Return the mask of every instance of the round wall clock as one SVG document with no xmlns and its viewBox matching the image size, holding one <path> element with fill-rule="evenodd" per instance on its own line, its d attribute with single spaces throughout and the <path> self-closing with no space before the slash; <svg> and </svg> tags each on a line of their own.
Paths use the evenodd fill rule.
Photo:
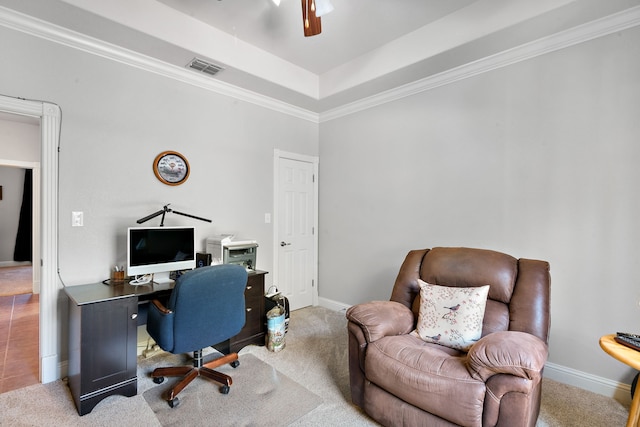
<svg viewBox="0 0 640 427">
<path fill-rule="evenodd" d="M 168 185 L 179 185 L 183 183 L 188 179 L 190 172 L 189 164 L 186 158 L 181 154 L 175 151 L 165 151 L 156 156 L 153 165 L 154 174 L 161 182 Z"/>
</svg>

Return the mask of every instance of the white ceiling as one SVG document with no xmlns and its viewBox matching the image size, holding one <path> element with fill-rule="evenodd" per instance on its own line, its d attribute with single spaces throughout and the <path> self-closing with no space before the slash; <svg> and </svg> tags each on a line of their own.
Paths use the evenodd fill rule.
<svg viewBox="0 0 640 427">
<path fill-rule="evenodd" d="M 320 75 L 439 19 L 471 4 L 475 0 L 332 0 L 335 10 L 321 18 L 323 31 L 320 35 L 307 38 L 303 34 L 301 0 L 282 0 L 279 7 L 269 0 L 158 0 L 163 4 L 221 30 L 315 74 Z"/>
<path fill-rule="evenodd" d="M 301 0 L 283 0 L 278 8 L 269 0 L 0 0 L 0 5 L 183 68 L 196 55 L 225 68 L 212 78 L 314 112 L 323 112 L 413 82 L 640 4 L 640 0 L 332 0 L 334 11 L 322 18 L 322 34 L 311 37 L 303 37 Z"/>
</svg>

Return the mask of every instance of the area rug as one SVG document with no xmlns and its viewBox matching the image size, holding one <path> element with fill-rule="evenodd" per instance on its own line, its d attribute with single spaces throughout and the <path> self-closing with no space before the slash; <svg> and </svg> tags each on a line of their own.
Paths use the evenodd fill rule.
<svg viewBox="0 0 640 427">
<path fill-rule="evenodd" d="M 33 289 L 32 268 L 29 264 L 28 266 L 0 267 L 0 296 L 6 296 L 31 293 Z"/>
<path fill-rule="evenodd" d="M 234 369 L 229 364 L 217 369 L 232 376 L 233 382 L 229 395 L 220 394 L 218 384 L 205 378 L 197 378 L 179 394 L 179 406 L 171 408 L 163 396 L 179 378 L 166 378 L 162 384 L 152 387 L 143 393 L 144 398 L 163 426 L 184 425 L 249 426 L 281 426 L 288 425 L 314 409 L 322 403 L 323 399 L 297 383 L 271 366 L 250 354 L 240 355 L 240 366 Z"/>
</svg>

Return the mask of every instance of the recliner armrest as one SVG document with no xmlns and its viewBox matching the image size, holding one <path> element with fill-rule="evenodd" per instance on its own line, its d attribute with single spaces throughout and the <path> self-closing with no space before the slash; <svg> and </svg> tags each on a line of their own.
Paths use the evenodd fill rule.
<svg viewBox="0 0 640 427">
<path fill-rule="evenodd" d="M 543 368 L 548 356 L 548 346 L 539 338 L 528 333 L 513 331 L 502 331 L 489 334 L 482 338 L 470 348 L 467 357 L 467 366 L 473 378 L 486 382 L 492 376 L 496 374 L 508 374 L 531 380 L 539 379 Z"/>
<path fill-rule="evenodd" d="M 347 319 L 361 327 L 368 343 L 373 342 L 385 336 L 400 335 L 408 334 L 415 328 L 414 321 L 414 316 L 411 310 L 402 304 L 391 301 L 375 301 L 356 305 L 349 308 L 346 313 Z"/>
</svg>

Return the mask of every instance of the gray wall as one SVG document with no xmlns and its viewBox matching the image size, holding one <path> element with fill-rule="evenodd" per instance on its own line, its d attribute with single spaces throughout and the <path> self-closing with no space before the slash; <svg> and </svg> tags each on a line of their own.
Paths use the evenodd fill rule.
<svg viewBox="0 0 640 427">
<path fill-rule="evenodd" d="M 165 225 L 196 225 L 202 251 L 207 236 L 224 232 L 234 233 L 240 238 L 256 239 L 260 245 L 257 267 L 269 271 L 273 270 L 272 224 L 264 224 L 264 213 L 273 211 L 273 150 L 277 149 L 313 156 L 318 155 L 318 125 L 314 123 L 204 90 L 148 72 L 27 35 L 0 27 L 1 52 L 3 65 L 0 69 L 0 94 L 50 102 L 59 105 L 63 112 L 59 161 L 59 267 L 61 280 L 68 286 L 95 282 L 108 278 L 112 265 L 123 264 L 126 258 L 125 235 L 127 227 L 136 225 L 136 220 L 160 209 L 168 203 L 176 210 L 212 219 L 210 224 L 171 214 L 165 219 Z M 152 163 L 156 155 L 164 150 L 177 150 L 189 159 L 192 174 L 184 185 L 172 187 L 160 183 L 153 174 Z M 57 317 L 60 337 L 59 352 L 62 362 L 67 358 L 66 298 L 60 292 Z M 71 227 L 71 211 L 84 211 L 84 227 Z M 146 225 L 158 225 L 161 218 L 157 218 Z M 271 284 L 271 275 L 266 276 L 267 285 Z"/>
<path fill-rule="evenodd" d="M 0 166 L 0 186 L 2 186 L 2 200 L 0 200 L 0 234 L 0 266 L 10 264 L 13 260 L 16 236 L 18 227 L 20 210 L 22 201 L 24 177 L 25 174 L 24 169 L 13 167 L 6 167 Z"/>
<path fill-rule="evenodd" d="M 14 166 L 27 164 L 34 165 L 40 161 L 40 128 L 35 119 L 26 119 L 22 117 L 0 114 L 0 184 L 3 188 L 3 198 L 0 202 L 0 261 L 1 265 L 13 263 L 13 256 L 22 200 L 25 169 Z"/>
<path fill-rule="evenodd" d="M 438 246 L 466 246 L 493 249 L 521 257 L 549 260 L 552 270 L 552 321 L 549 362 L 599 376 L 629 383 L 634 372 L 605 354 L 598 346 L 599 336 L 621 330 L 640 331 L 640 284 L 637 273 L 640 262 L 640 167 L 640 27 L 496 70 L 321 125 L 320 255 L 319 280 L 321 297 L 350 304 L 376 299 L 388 299 L 401 262 L 409 250 Z"/>
<path fill-rule="evenodd" d="M 102 280 L 108 277 L 111 266 L 125 261 L 125 235 L 127 227 L 136 225 L 136 220 L 162 208 L 167 202 L 176 210 L 212 219 L 211 224 L 169 214 L 164 225 L 190 224 L 196 226 L 203 251 L 205 237 L 222 232 L 234 232 L 238 237 L 256 239 L 261 244 L 257 267 L 272 270 L 272 224 L 264 224 L 264 212 L 273 212 L 273 148 L 310 155 L 318 155 L 318 125 L 130 67 L 0 27 L 4 67 L 0 67 L 0 93 L 56 103 L 62 108 L 62 126 L 60 158 L 59 265 L 62 279 L 67 286 Z M 165 150 L 177 150 L 189 159 L 192 174 L 184 185 L 172 187 L 161 184 L 153 174 L 152 163 L 156 155 Z M 71 227 L 71 211 L 84 211 L 84 227 Z M 147 225 L 159 225 L 158 218 Z"/>
<path fill-rule="evenodd" d="M 40 161 L 40 140 L 41 142 L 40 126 L 37 119 L 16 115 L 2 113 L 0 116 L 0 162 L 8 161 L 13 162 L 35 163 Z"/>
</svg>

